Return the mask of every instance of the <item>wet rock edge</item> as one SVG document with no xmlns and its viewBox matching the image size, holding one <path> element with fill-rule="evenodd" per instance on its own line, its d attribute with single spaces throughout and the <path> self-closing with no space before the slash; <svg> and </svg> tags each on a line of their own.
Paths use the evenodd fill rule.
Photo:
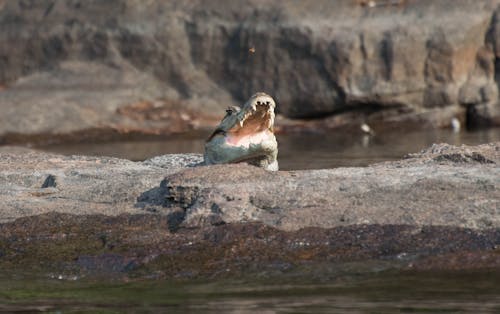
<svg viewBox="0 0 500 314">
<path fill-rule="evenodd" d="M 458 270 L 500 269 L 500 229 L 478 230 L 445 226 L 373 225 L 359 225 L 331 228 L 306 228 L 295 231 L 283 231 L 258 223 L 238 223 L 196 228 L 181 228 L 173 232 L 169 231 L 169 217 L 157 215 L 133 215 L 125 214 L 114 217 L 99 215 L 78 216 L 69 214 L 50 213 L 22 218 L 0 225 L 0 266 L 3 272 L 21 273 L 26 270 L 49 274 L 57 273 L 69 278 L 93 277 L 134 278 L 172 278 L 180 279 L 241 277 L 253 275 L 261 277 L 284 276 L 300 273 L 305 276 L 322 276 L 346 263 L 369 261 L 384 261 L 386 269 L 397 269 L 401 271 Z"/>
</svg>

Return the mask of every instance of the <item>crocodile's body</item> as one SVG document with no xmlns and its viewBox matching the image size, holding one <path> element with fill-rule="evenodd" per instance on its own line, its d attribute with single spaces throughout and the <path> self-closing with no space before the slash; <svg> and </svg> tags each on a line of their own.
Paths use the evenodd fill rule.
<svg viewBox="0 0 500 314">
<path fill-rule="evenodd" d="M 242 108 L 235 106 L 231 107 L 226 110 L 226 115 L 219 125 L 206 142 L 204 158 L 206 165 L 214 164 L 244 162 L 262 167 L 268 170 L 274 171 L 278 170 L 277 156 L 278 152 L 277 142 L 273 132 L 275 102 L 272 97 L 264 93 L 256 93 L 246 102 Z"/>
</svg>

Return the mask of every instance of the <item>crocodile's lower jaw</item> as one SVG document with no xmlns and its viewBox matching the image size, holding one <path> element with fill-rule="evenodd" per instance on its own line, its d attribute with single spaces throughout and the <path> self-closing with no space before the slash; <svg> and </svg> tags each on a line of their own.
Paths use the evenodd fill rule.
<svg viewBox="0 0 500 314">
<path fill-rule="evenodd" d="M 237 139 L 233 138 L 231 139 L 239 141 L 236 143 L 227 142 L 230 137 L 220 135 L 215 137 L 208 143 L 206 145 L 204 160 L 207 165 L 214 164 L 227 163 L 244 162 L 261 167 L 267 170 L 274 171 L 278 171 L 277 152 L 277 142 L 273 133 L 269 131 L 267 135 L 264 131 L 261 137 L 249 136 L 252 139 L 238 137 Z"/>
<path fill-rule="evenodd" d="M 252 144 L 256 144 L 254 145 L 260 144 L 269 138 L 274 135 L 268 130 L 263 131 L 252 134 L 244 135 L 232 134 L 230 133 L 225 136 L 226 145 L 231 146 L 235 146 L 248 148 Z"/>
</svg>

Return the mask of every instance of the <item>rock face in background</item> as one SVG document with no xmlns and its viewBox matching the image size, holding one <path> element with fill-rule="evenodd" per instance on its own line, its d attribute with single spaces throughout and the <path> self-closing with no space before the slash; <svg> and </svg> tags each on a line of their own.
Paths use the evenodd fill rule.
<svg viewBox="0 0 500 314">
<path fill-rule="evenodd" d="M 115 132 L 169 133 L 212 125 L 228 105 L 241 103 L 256 91 L 265 91 L 277 99 L 279 113 L 289 118 L 312 118 L 343 114 L 345 119 L 333 119 L 323 127 L 336 127 L 351 122 L 367 121 L 380 126 L 401 123 L 440 127 L 448 125 L 453 116 L 472 127 L 499 124 L 500 110 L 498 95 L 500 48 L 499 1 L 432 0 L 375 1 L 376 7 L 364 6 L 362 1 L 276 1 L 259 0 L 237 1 L 141 1 L 129 0 L 89 1 L 0 1 L 0 135 L 4 142 L 22 140 L 24 136 L 78 134 L 90 130 L 111 130 Z"/>
</svg>

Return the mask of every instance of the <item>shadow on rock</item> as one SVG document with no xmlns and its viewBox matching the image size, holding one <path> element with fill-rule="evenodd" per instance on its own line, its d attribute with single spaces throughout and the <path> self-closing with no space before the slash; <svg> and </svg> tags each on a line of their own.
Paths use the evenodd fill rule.
<svg viewBox="0 0 500 314">
<path fill-rule="evenodd" d="M 173 232 L 178 230 L 180 225 L 184 220 L 186 215 L 184 209 L 173 206 L 169 200 L 171 198 L 167 180 L 162 180 L 159 187 L 153 188 L 142 193 L 137 199 L 137 201 L 134 207 L 139 208 L 152 213 L 165 213 L 168 220 L 169 231 Z"/>
<path fill-rule="evenodd" d="M 140 265 L 139 261 L 138 261 L 133 258 L 120 255 L 118 254 L 105 253 L 98 255 L 83 255 L 79 256 L 76 260 L 76 264 L 82 269 L 86 271 L 94 274 L 105 273 L 110 273 L 129 272 L 135 269 Z"/>
</svg>

